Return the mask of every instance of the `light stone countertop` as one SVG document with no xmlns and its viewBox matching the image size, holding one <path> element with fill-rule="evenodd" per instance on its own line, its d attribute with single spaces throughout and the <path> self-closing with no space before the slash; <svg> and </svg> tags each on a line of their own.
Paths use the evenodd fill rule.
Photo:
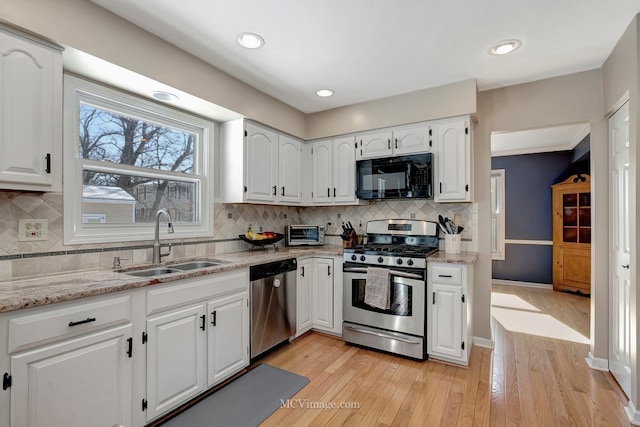
<svg viewBox="0 0 640 427">
<path fill-rule="evenodd" d="M 219 254 L 211 257 L 203 257 L 175 260 L 160 264 L 166 266 L 199 260 L 215 260 L 225 262 L 220 265 L 188 271 L 173 273 L 150 277 L 139 277 L 128 275 L 125 271 L 140 270 L 157 267 L 151 264 L 143 264 L 132 266 L 124 266 L 119 270 L 98 269 L 4 281 L 0 281 L 0 313 L 7 312 L 122 291 L 191 278 L 272 262 L 294 257 L 298 258 L 310 256 L 343 256 L 342 246 L 299 247 L 283 247 L 277 252 L 272 248 L 267 251 L 258 250 Z M 458 254 L 446 254 L 443 250 L 426 258 L 428 261 L 454 263 L 473 264 L 478 257 L 477 253 L 465 252 Z"/>
<path fill-rule="evenodd" d="M 438 252 L 427 257 L 427 261 L 446 263 L 465 264 L 473 264 L 477 261 L 478 257 L 478 253 L 474 252 L 462 252 L 457 254 L 447 253 L 444 251 L 438 251 Z"/>
<path fill-rule="evenodd" d="M 290 248 L 282 247 L 276 253 L 272 247 L 267 251 L 257 250 L 218 254 L 214 256 L 174 260 L 159 265 L 168 266 L 198 260 L 215 260 L 225 262 L 223 264 L 211 267 L 150 277 L 138 277 L 129 275 L 124 271 L 141 270 L 158 266 L 150 264 L 141 264 L 133 266 L 124 265 L 119 270 L 101 269 L 89 270 L 5 281 L 0 281 L 0 313 L 51 304 L 159 284 L 252 266 L 294 257 L 319 256 L 342 256 L 342 246 L 324 246 L 320 247 Z"/>
</svg>

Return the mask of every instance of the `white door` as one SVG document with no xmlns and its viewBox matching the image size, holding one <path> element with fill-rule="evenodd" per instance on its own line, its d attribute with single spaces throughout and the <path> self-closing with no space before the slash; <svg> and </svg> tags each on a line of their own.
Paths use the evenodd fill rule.
<svg viewBox="0 0 640 427">
<path fill-rule="evenodd" d="M 312 152 L 312 199 L 313 203 L 331 204 L 332 200 L 332 151 L 331 141 L 319 141 L 313 143 Z"/>
<path fill-rule="evenodd" d="M 302 184 L 301 174 L 302 158 L 302 143 L 296 140 L 280 134 L 279 139 L 279 184 L 278 201 L 290 203 L 300 203 L 302 200 L 302 192 L 301 188 Z"/>
<path fill-rule="evenodd" d="M 11 426 L 48 427 L 80 427 L 93 426 L 132 425 L 132 360 L 127 353 L 129 344 L 128 340 L 132 335 L 132 326 L 130 324 L 35 349 L 11 357 L 12 386 L 11 391 Z"/>
<path fill-rule="evenodd" d="M 462 314 L 462 286 L 445 284 L 433 283 L 432 286 L 431 305 L 430 328 L 431 336 L 429 342 L 428 351 L 430 354 L 446 356 L 459 359 L 463 357 Z"/>
<path fill-rule="evenodd" d="M 629 105 L 627 101 L 609 120 L 609 134 L 611 182 L 610 201 L 611 210 L 610 215 L 610 304 L 610 336 L 609 369 L 627 395 L 631 396 L 630 343 L 630 270 L 629 214 Z"/>
<path fill-rule="evenodd" d="M 246 200 L 251 201 L 261 201 L 272 202 L 276 199 L 278 179 L 278 137 L 275 132 L 262 128 L 251 123 L 247 123 L 246 152 L 246 181 L 247 189 Z"/>
<path fill-rule="evenodd" d="M 296 336 L 298 336 L 312 328 L 311 309 L 311 301 L 313 277 L 313 259 L 303 259 L 298 262 L 298 275 L 296 283 L 296 298 L 297 302 L 296 309 Z"/>
<path fill-rule="evenodd" d="M 421 126 L 414 128 L 397 130 L 393 132 L 394 155 L 400 155 L 416 153 L 430 151 L 431 131 L 431 126 Z"/>
<path fill-rule="evenodd" d="M 358 146 L 356 157 L 357 160 L 380 157 L 390 156 L 392 153 L 392 147 L 391 140 L 392 136 L 391 131 L 372 134 L 366 134 L 357 136 Z"/>
<path fill-rule="evenodd" d="M 312 306 L 312 323 L 320 327 L 333 328 L 333 308 L 334 298 L 333 291 L 334 287 L 333 282 L 333 259 L 323 258 L 317 258 L 315 261 L 315 280 L 313 281 Z"/>
<path fill-rule="evenodd" d="M 208 368 L 208 386 L 211 386 L 227 378 L 249 364 L 249 325 L 248 296 L 246 292 L 234 295 L 207 303 L 208 327 Z"/>
<path fill-rule="evenodd" d="M 149 319 L 147 323 L 148 340 L 147 345 L 147 421 L 182 403 L 199 393 L 204 388 L 205 376 L 204 346 L 206 334 L 202 328 L 206 329 L 206 318 L 203 304 L 198 304 L 159 315 Z"/>
<path fill-rule="evenodd" d="M 469 185 L 470 165 L 470 140 L 468 134 L 468 126 L 464 119 L 437 125 L 436 130 L 437 179 L 433 179 L 436 184 L 434 200 L 438 202 L 455 201 L 470 201 Z"/>
<path fill-rule="evenodd" d="M 332 164 L 333 170 L 332 174 L 333 190 L 333 203 L 353 203 L 356 199 L 355 190 L 356 186 L 355 157 L 355 137 L 344 137 L 333 140 L 333 157 Z"/>
</svg>

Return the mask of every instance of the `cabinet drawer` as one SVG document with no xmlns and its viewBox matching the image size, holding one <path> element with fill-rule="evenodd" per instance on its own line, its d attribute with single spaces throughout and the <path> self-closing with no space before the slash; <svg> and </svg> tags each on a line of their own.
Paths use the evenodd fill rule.
<svg viewBox="0 0 640 427">
<path fill-rule="evenodd" d="M 246 291 L 248 289 L 249 279 L 248 269 L 242 269 L 229 272 L 220 273 L 216 273 L 191 279 L 177 281 L 159 288 L 148 290 L 146 294 L 146 314 L 149 315 L 170 308 L 190 303 L 195 301 L 209 299 L 228 294 Z"/>
<path fill-rule="evenodd" d="M 132 306 L 131 295 L 106 298 L 90 301 L 84 300 L 67 304 L 59 308 L 55 306 L 39 309 L 31 314 L 9 318 L 9 335 L 8 350 L 10 354 L 24 349 L 105 328 L 116 324 L 130 322 L 132 315 Z"/>
<path fill-rule="evenodd" d="M 435 265 L 431 267 L 431 278 L 432 282 L 451 284 L 462 284 L 462 267 L 458 266 Z"/>
</svg>

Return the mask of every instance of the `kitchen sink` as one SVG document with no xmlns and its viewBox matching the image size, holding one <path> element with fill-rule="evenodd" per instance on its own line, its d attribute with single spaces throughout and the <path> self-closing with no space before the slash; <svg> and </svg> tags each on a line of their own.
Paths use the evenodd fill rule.
<svg viewBox="0 0 640 427">
<path fill-rule="evenodd" d="M 175 273 L 183 271 L 179 269 L 166 267 L 159 267 L 150 269 L 126 272 L 126 274 L 139 277 L 149 277 L 167 274 L 171 273 Z"/>
<path fill-rule="evenodd" d="M 173 269 L 184 270 L 192 270 L 204 268 L 211 267 L 219 265 L 224 264 L 224 262 L 216 261 L 193 261 L 195 262 L 190 262 L 182 264 L 172 265 L 169 267 Z"/>
</svg>

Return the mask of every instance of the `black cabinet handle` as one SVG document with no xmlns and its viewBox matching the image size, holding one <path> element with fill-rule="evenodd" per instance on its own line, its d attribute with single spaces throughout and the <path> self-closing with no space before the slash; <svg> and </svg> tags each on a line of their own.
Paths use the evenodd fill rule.
<svg viewBox="0 0 640 427">
<path fill-rule="evenodd" d="M 90 323 L 96 321 L 96 318 L 87 318 L 87 319 L 75 322 L 69 322 L 68 326 L 71 327 L 72 327 L 83 324 Z"/>
<path fill-rule="evenodd" d="M 628 264 L 626 265 L 625 265 L 620 266 L 624 269 L 629 269 L 630 267 L 630 265 Z"/>
<path fill-rule="evenodd" d="M 304 277 L 305 275 L 305 269 L 304 271 L 305 267 L 303 266 L 301 266 L 301 277 Z"/>
<path fill-rule="evenodd" d="M 12 376 L 8 373 L 5 372 L 3 376 L 3 384 L 2 386 L 3 390 L 7 390 L 12 384 Z"/>
<path fill-rule="evenodd" d="M 327 188 L 327 197 L 330 197 L 330 188 Z"/>
<path fill-rule="evenodd" d="M 447 275 L 439 274 L 438 277 L 445 278 L 451 278 L 454 276 L 450 275 Z"/>
<path fill-rule="evenodd" d="M 199 317 L 201 318 L 201 324 L 200 328 L 204 331 L 206 328 L 206 317 L 207 316 L 203 315 Z"/>
<path fill-rule="evenodd" d="M 395 149 L 399 148 L 398 147 L 398 140 L 399 139 L 395 138 Z"/>
<path fill-rule="evenodd" d="M 128 348 L 126 353 L 129 358 L 132 358 L 133 339 L 134 338 L 128 338 L 127 341 Z"/>
<path fill-rule="evenodd" d="M 51 173 L 51 154 L 49 153 L 47 153 L 45 157 L 46 163 L 45 172 L 49 174 Z"/>
<path fill-rule="evenodd" d="M 277 193 L 277 186 L 274 185 L 272 188 L 273 190 L 273 195 L 275 196 Z"/>
<path fill-rule="evenodd" d="M 285 196 L 285 188 L 286 187 L 282 186 L 281 191 L 281 196 Z"/>
<path fill-rule="evenodd" d="M 388 139 L 388 149 L 391 149 L 391 141 L 392 140 Z"/>
<path fill-rule="evenodd" d="M 214 311 L 210 314 L 212 314 L 212 322 L 211 322 L 214 327 L 216 326 L 216 317 L 217 311 Z"/>
<path fill-rule="evenodd" d="M 328 276 L 331 275 L 331 266 L 328 266 Z"/>
<path fill-rule="evenodd" d="M 435 306 L 436 302 L 436 294 L 437 293 L 433 292 L 432 297 L 432 304 L 434 304 Z"/>
<path fill-rule="evenodd" d="M 442 193 L 442 182 L 440 182 L 439 185 L 440 189 L 440 193 Z"/>
<path fill-rule="evenodd" d="M 336 189 L 334 186 L 333 191 L 333 196 L 335 199 L 336 195 Z"/>
</svg>

